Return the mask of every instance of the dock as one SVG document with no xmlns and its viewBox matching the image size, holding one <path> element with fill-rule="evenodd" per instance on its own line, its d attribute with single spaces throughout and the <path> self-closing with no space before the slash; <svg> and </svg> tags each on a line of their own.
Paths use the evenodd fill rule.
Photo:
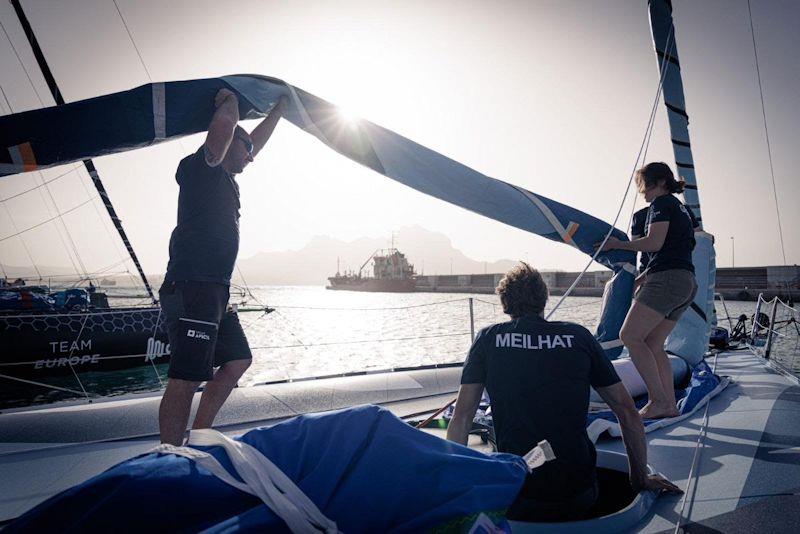
<svg viewBox="0 0 800 534">
<path fill-rule="evenodd" d="M 787 266 L 739 267 L 718 268 L 716 272 L 716 291 L 728 300 L 755 301 L 761 292 L 766 300 L 776 296 L 793 301 L 800 300 L 800 265 Z M 493 294 L 504 273 L 480 274 L 420 275 L 416 277 L 415 291 L 420 292 Z M 608 270 L 586 272 L 571 294 L 575 296 L 596 297 L 602 296 L 605 284 L 611 279 L 612 272 Z M 578 276 L 580 272 L 542 271 L 542 276 L 552 295 L 562 295 L 572 284 Z"/>
</svg>

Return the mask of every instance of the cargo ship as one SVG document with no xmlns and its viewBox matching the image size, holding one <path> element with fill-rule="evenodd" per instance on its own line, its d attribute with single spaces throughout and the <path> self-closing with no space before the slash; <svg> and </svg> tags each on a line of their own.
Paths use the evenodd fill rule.
<svg viewBox="0 0 800 534">
<path fill-rule="evenodd" d="M 415 277 L 414 266 L 409 263 L 405 255 L 395 248 L 391 248 L 387 250 L 376 250 L 362 265 L 357 272 L 350 272 L 340 273 L 337 265 L 337 275 L 328 278 L 330 285 L 325 288 L 332 290 L 366 291 L 373 292 L 415 292 Z M 373 264 L 373 276 L 362 276 L 364 269 L 371 260 Z"/>
</svg>

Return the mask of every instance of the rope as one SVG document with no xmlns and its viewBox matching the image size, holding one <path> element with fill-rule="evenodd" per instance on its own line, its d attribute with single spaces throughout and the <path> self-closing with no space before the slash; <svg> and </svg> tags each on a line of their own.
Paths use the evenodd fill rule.
<svg viewBox="0 0 800 534">
<path fill-rule="evenodd" d="M 9 314 L 0 316 L 0 318 L 9 317 L 20 318 L 18 317 L 26 318 L 30 317 L 37 318 L 45 315 L 48 317 L 70 317 L 83 314 L 90 315 L 104 315 L 115 314 L 153 312 L 158 308 L 154 306 L 149 308 L 123 309 L 119 309 L 104 311 L 98 311 L 70 313 L 46 313 L 46 312 L 35 314 Z"/>
<path fill-rule="evenodd" d="M 89 395 L 86 391 L 81 381 L 70 360 L 73 356 L 74 352 L 77 347 L 77 342 L 80 338 L 87 322 L 89 315 L 87 314 L 84 318 L 82 322 L 81 328 L 72 346 L 67 362 L 82 391 L 84 395 L 88 400 Z"/>
<path fill-rule="evenodd" d="M 271 346 L 261 346 L 251 347 L 251 350 L 271 349 L 290 348 L 302 347 L 307 348 L 321 346 L 373 343 L 397 341 L 407 341 L 412 340 L 462 336 L 471 334 L 468 332 L 464 332 L 460 333 L 435 334 L 424 336 L 419 336 L 392 338 L 388 338 L 373 340 L 361 340 L 337 342 L 330 342 L 311 344 L 285 345 Z"/>
<path fill-rule="evenodd" d="M 85 391 L 83 392 L 67 388 L 52 385 L 35 381 L 24 379 L 3 374 L 0 374 L 0 378 L 9 379 L 7 380 L 16 381 L 28 384 L 35 385 L 47 388 L 71 393 L 78 395 L 84 395 Z"/>
<path fill-rule="evenodd" d="M 361 308 L 348 308 L 326 307 L 283 306 L 271 306 L 272 308 L 279 309 L 296 309 L 305 310 L 328 311 L 378 311 L 401 310 L 433 306 L 457 302 L 462 302 L 469 299 L 461 298 L 457 299 L 415 305 L 396 307 Z M 486 301 L 479 301 L 489 304 L 496 304 Z M 480 299 L 474 299 L 477 301 Z"/>
<path fill-rule="evenodd" d="M 150 363 L 157 378 L 161 387 L 164 388 L 164 384 L 159 373 L 154 361 L 158 354 L 153 355 L 153 357 L 148 353 L 146 357 Z M 160 305 L 158 314 L 153 331 L 151 338 L 155 341 L 156 340 L 156 336 L 159 324 L 162 314 L 163 309 Z"/>
<path fill-rule="evenodd" d="M 643 153 L 646 153 L 646 146 L 649 145 L 650 133 L 653 127 L 656 113 L 666 73 L 669 66 L 667 58 L 671 56 L 671 52 L 673 44 L 672 37 L 674 30 L 674 25 L 670 30 L 667 49 L 661 64 L 661 72 L 647 127 L 643 139 L 627 184 L 623 198 L 621 202 L 614 220 L 611 224 L 607 233 L 592 257 L 575 280 L 561 297 L 555 306 L 546 316 L 546 320 L 549 320 L 575 288 L 589 268 L 594 262 L 611 235 L 619 218 L 630 190 L 635 174 L 636 170 L 639 166 Z"/>
<path fill-rule="evenodd" d="M 101 360 L 129 359 L 127 358 L 146 358 L 148 355 L 145 353 L 139 353 L 137 354 L 133 354 L 110 356 L 98 356 L 93 359 L 100 361 Z M 0 367 L 9 367 L 16 366 L 33 365 L 42 360 L 38 360 L 36 361 L 28 361 L 10 362 L 0 363 Z M 80 358 L 80 356 L 70 356 L 73 358 Z M 65 356 L 60 358 L 66 358 Z"/>
<path fill-rule="evenodd" d="M 698 463 L 701 449 L 701 444 L 707 434 L 709 417 L 708 415 L 711 402 L 707 401 L 705 406 L 703 419 L 696 443 L 694 453 L 687 480 L 687 488 L 683 495 L 682 502 L 675 528 L 674 534 L 679 534 L 689 493 L 689 485 L 691 484 L 695 469 Z M 715 352 L 714 357 L 714 364 L 712 369 L 712 373 L 716 374 L 717 361 L 719 352 Z M 692 491 L 696 491 L 697 486 L 696 482 Z"/>
<path fill-rule="evenodd" d="M 308 349 L 308 345 L 306 345 L 303 341 L 293 330 L 293 329 L 286 325 L 286 331 L 299 342 L 299 345 L 294 345 L 294 347 L 301 346 Z M 275 313 L 284 320 L 285 323 L 290 324 L 290 321 L 281 313 L 277 310 L 275 310 Z M 279 347 L 255 347 L 258 348 L 281 348 Z"/>
<path fill-rule="evenodd" d="M 747 0 L 748 11 L 755 61 L 760 97 L 767 149 L 775 203 L 775 207 L 778 226 L 781 249 L 783 260 L 783 265 L 787 264 L 778 199 L 774 171 L 772 154 L 768 130 L 762 83 L 760 72 L 754 28 L 750 0 Z"/>
</svg>

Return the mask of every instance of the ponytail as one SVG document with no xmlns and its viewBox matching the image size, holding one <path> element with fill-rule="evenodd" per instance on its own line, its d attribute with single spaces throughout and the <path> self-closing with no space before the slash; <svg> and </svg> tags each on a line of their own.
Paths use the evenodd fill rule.
<svg viewBox="0 0 800 534">
<path fill-rule="evenodd" d="M 673 180 L 671 185 L 668 189 L 670 193 L 683 193 L 685 188 L 686 184 L 685 180 L 681 179 L 682 180 Z"/>
<path fill-rule="evenodd" d="M 676 180 L 671 170 L 667 164 L 662 162 L 651 162 L 636 171 L 635 178 L 637 185 L 641 191 L 660 185 L 670 193 L 683 193 L 685 186 L 685 180 Z"/>
</svg>

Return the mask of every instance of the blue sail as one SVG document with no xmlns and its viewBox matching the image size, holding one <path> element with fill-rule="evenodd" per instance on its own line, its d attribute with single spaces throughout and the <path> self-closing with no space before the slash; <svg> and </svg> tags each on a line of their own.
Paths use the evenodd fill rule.
<svg viewBox="0 0 800 534">
<path fill-rule="evenodd" d="M 337 106 L 275 78 L 253 75 L 235 75 L 218 78 L 148 84 L 126 91 L 53 107 L 0 117 L 0 177 L 152 145 L 206 130 L 214 111 L 214 96 L 222 87 L 232 90 L 239 95 L 240 115 L 244 120 L 264 116 L 283 95 L 289 98 L 284 118 L 341 154 L 383 175 L 421 192 L 509 225 L 574 247 L 592 257 L 595 245 L 610 231 L 617 239 L 628 240 L 625 233 L 590 215 L 502 180 L 490 177 L 369 121 L 345 122 Z M 609 348 L 611 358 L 619 353 L 618 332 L 630 303 L 635 255 L 631 251 L 613 250 L 599 254 L 596 261 L 616 272 L 607 294 L 598 339 Z"/>
</svg>

